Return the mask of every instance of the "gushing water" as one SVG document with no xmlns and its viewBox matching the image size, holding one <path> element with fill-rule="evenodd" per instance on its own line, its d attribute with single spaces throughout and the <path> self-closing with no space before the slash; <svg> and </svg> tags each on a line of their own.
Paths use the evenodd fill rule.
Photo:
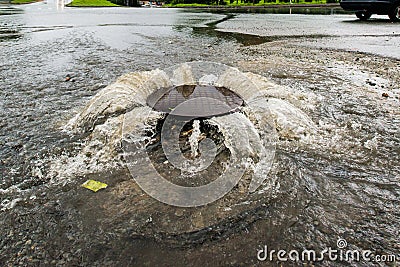
<svg viewBox="0 0 400 267">
<path fill-rule="evenodd" d="M 235 114 L 212 118 L 204 120 L 204 124 L 216 127 L 223 137 L 223 144 L 230 152 L 230 156 L 234 159 L 240 159 L 247 169 L 252 171 L 253 178 L 249 189 L 252 193 L 267 179 L 274 156 L 275 137 L 277 132 L 283 138 L 293 139 L 300 139 L 310 135 L 316 130 L 312 121 L 299 109 L 287 102 L 276 98 L 267 97 L 268 92 L 276 90 L 277 86 L 264 78 L 250 73 L 242 73 L 235 69 L 219 64 L 204 62 L 183 64 L 178 67 L 163 71 L 159 70 L 148 72 L 126 74 L 115 83 L 105 88 L 92 99 L 78 116 L 73 118 L 64 129 L 77 132 L 88 132 L 91 136 L 83 151 L 80 155 L 81 159 L 69 164 L 64 164 L 66 171 L 78 170 L 76 162 L 85 162 L 84 155 L 91 154 L 93 158 L 90 162 L 95 162 L 99 165 L 111 167 L 121 165 L 116 159 L 119 153 L 118 146 L 122 138 L 122 132 L 129 133 L 130 140 L 142 141 L 149 132 L 156 133 L 155 129 L 149 129 L 142 125 L 156 125 L 148 121 L 153 116 L 147 117 L 150 113 L 159 118 L 164 116 L 162 112 L 151 111 L 146 105 L 146 98 L 157 90 L 175 85 L 194 84 L 196 80 L 203 83 L 207 80 L 214 85 L 228 88 L 246 100 L 247 105 Z M 191 134 L 188 139 L 192 160 L 176 157 L 180 152 L 176 142 L 166 142 L 164 149 L 174 151 L 169 160 L 182 169 L 191 172 L 204 170 L 213 161 L 197 158 L 202 134 L 199 120 L 193 120 Z M 213 79 L 205 78 L 210 76 L 209 72 L 213 72 Z M 88 169 L 92 171 L 96 168 L 83 168 L 82 172 Z M 244 124 L 243 128 L 231 127 Z M 142 120 L 141 124 L 137 124 L 138 120 Z"/>
<path fill-rule="evenodd" d="M 199 139 L 201 134 L 200 127 L 200 121 L 198 120 L 194 120 L 193 123 L 193 129 L 192 133 L 189 138 L 189 141 L 191 149 L 191 154 L 194 159 L 198 154 L 199 143 Z"/>
</svg>

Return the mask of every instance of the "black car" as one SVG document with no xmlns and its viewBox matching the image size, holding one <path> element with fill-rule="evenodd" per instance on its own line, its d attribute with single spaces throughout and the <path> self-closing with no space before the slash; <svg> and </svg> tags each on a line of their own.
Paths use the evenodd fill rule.
<svg viewBox="0 0 400 267">
<path fill-rule="evenodd" d="M 356 16 L 361 20 L 368 20 L 372 14 L 388 15 L 391 21 L 400 21 L 400 0 L 340 0 L 340 4 L 343 9 L 349 11 L 355 11 Z"/>
</svg>

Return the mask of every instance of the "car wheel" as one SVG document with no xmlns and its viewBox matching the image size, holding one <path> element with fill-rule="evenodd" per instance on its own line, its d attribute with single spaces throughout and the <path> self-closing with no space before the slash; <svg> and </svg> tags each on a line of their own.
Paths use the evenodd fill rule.
<svg viewBox="0 0 400 267">
<path fill-rule="evenodd" d="M 389 17 L 391 21 L 395 22 L 400 21 L 400 2 L 397 2 L 392 9 L 389 14 Z"/>
<path fill-rule="evenodd" d="M 365 21 L 369 19 L 371 16 L 373 14 L 367 11 L 359 11 L 361 12 L 356 12 L 356 14 L 357 18 L 358 18 L 363 21 Z"/>
</svg>

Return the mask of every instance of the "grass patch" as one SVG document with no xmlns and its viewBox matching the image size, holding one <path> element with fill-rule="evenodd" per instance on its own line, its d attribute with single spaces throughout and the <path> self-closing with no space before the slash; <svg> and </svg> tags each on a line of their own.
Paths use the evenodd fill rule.
<svg viewBox="0 0 400 267">
<path fill-rule="evenodd" d="M 43 1 L 41 0 L 12 0 L 11 3 L 12 4 L 28 4 Z"/>
<path fill-rule="evenodd" d="M 66 6 L 73 7 L 115 7 L 120 6 L 106 0 L 74 0 L 69 4 Z"/>
</svg>

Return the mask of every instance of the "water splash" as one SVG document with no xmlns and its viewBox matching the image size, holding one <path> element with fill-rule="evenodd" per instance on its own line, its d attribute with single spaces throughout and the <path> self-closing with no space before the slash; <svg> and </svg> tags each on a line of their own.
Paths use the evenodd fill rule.
<svg viewBox="0 0 400 267">
<path fill-rule="evenodd" d="M 316 126 L 304 112 L 290 103 L 277 97 L 290 96 L 289 90 L 273 83 L 264 77 L 250 73 L 242 73 L 238 69 L 219 64 L 207 62 L 192 62 L 165 70 L 155 70 L 147 72 L 130 73 L 121 77 L 113 84 L 100 91 L 86 106 L 78 115 L 71 119 L 65 128 L 75 132 L 83 132 L 88 136 L 81 152 L 73 158 L 61 158 L 55 161 L 50 172 L 54 181 L 58 179 L 65 181 L 72 177 L 86 173 L 103 172 L 108 169 L 121 168 L 121 144 L 124 140 L 133 143 L 141 144 L 143 149 L 154 141 L 158 121 L 166 115 L 152 110 L 146 104 L 147 97 L 155 91 L 161 88 L 171 87 L 175 85 L 205 83 L 228 88 L 243 98 L 246 102 L 246 106 L 241 109 L 242 113 L 238 113 L 207 119 L 204 123 L 217 128 L 224 138 L 223 143 L 229 151 L 231 159 L 240 159 L 242 166 L 251 171 L 252 175 L 249 191 L 253 192 L 265 182 L 268 176 L 274 156 L 274 149 L 277 138 L 272 138 L 277 130 L 280 138 L 291 140 L 305 139 L 315 133 Z M 191 154 L 194 161 L 181 160 L 181 164 L 177 166 L 189 173 L 200 172 L 212 163 L 197 158 L 200 144 L 205 145 L 205 141 L 199 142 L 201 133 L 199 121 L 194 119 L 192 133 L 189 139 Z M 233 130 L 232 125 L 238 125 L 239 121 L 245 125 L 242 130 Z M 191 168 L 183 167 L 189 164 Z"/>
<path fill-rule="evenodd" d="M 189 138 L 189 141 L 191 149 L 191 154 L 193 158 L 197 157 L 198 153 L 199 145 L 199 139 L 201 134 L 200 127 L 200 121 L 198 120 L 194 120 L 193 123 L 193 129 L 192 133 Z"/>
</svg>

